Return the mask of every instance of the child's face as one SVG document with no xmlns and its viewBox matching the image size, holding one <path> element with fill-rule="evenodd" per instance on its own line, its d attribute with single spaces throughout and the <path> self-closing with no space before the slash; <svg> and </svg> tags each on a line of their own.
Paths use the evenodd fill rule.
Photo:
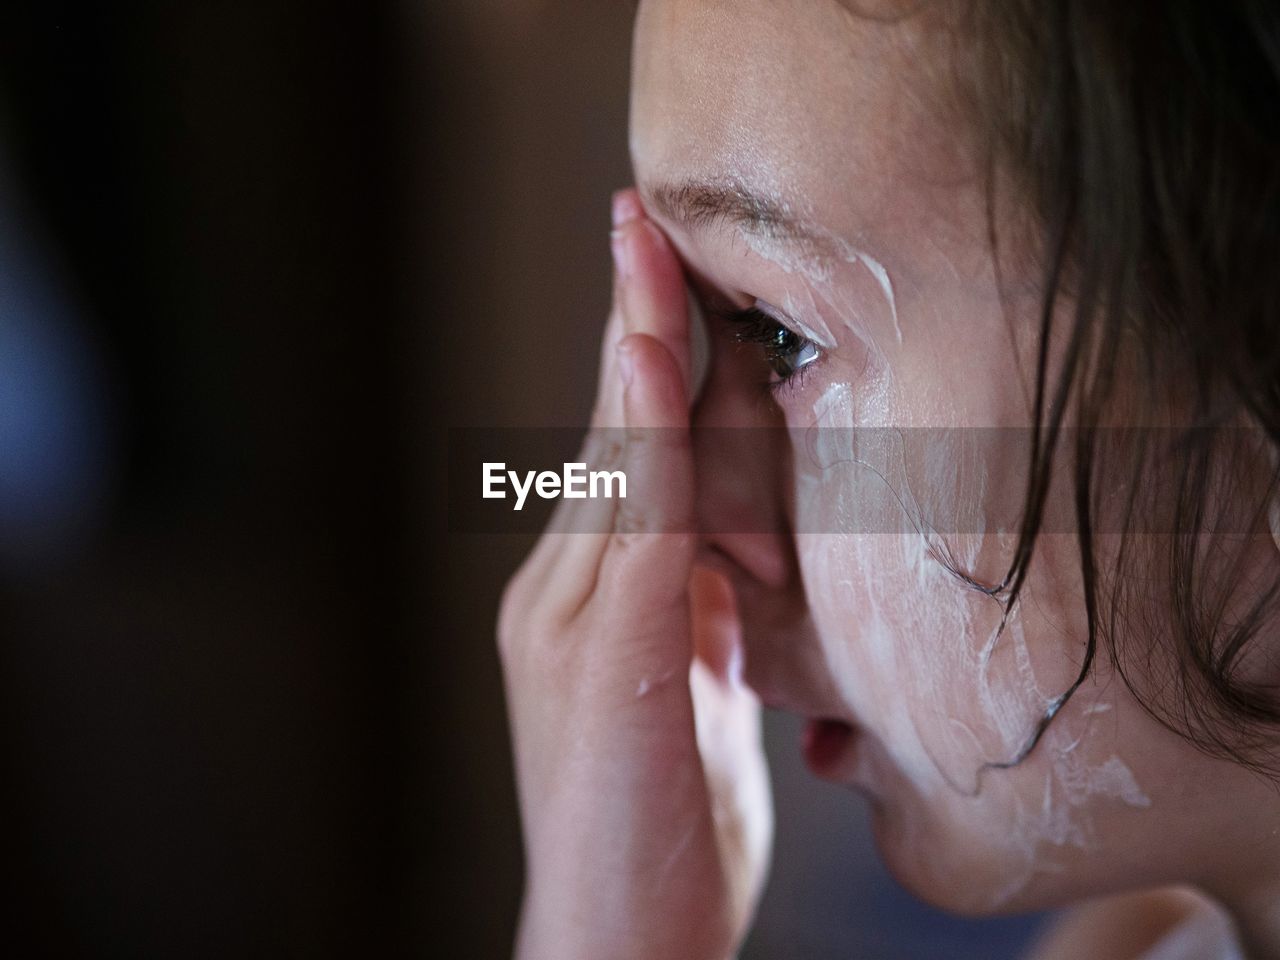
<svg viewBox="0 0 1280 960">
<path fill-rule="evenodd" d="M 765 400 L 757 387 L 770 374 L 759 350 L 718 339 L 696 417 L 701 426 L 787 425 L 788 449 L 725 444 L 701 467 L 699 500 L 708 529 L 732 531 L 742 511 L 767 519 L 774 533 L 709 533 L 705 555 L 735 578 L 747 631 L 748 677 L 766 701 L 812 718 L 842 721 L 816 728 L 809 761 L 823 776 L 856 788 L 871 798 L 881 850 L 899 879 L 927 898 L 962 911 L 1025 907 L 1178 875 L 1213 828 L 1204 817 L 1177 850 L 1160 840 L 1169 823 L 1199 815 L 1178 780 L 1210 763 L 1147 717 L 1109 670 L 1106 653 L 1027 758 L 1009 769 L 982 769 L 1018 757 L 1054 698 L 1069 688 L 1081 667 L 1086 638 L 1075 538 L 1061 530 L 1042 535 L 1027 588 L 1000 635 L 1001 606 L 948 571 L 941 557 L 980 583 L 997 584 L 1009 566 L 1024 494 L 1039 298 L 1034 274 L 1001 257 L 1000 289 L 990 242 L 984 169 L 957 108 L 948 106 L 947 4 L 895 22 L 867 9 L 855 17 L 834 0 L 643 0 L 635 39 L 631 147 L 638 183 L 651 216 L 669 233 L 702 296 L 743 308 L 758 302 L 796 335 L 772 375 L 795 373 Z M 940 532 L 927 537 L 910 531 L 921 521 Z M 1223 790 L 1237 775 L 1224 764 Z"/>
</svg>

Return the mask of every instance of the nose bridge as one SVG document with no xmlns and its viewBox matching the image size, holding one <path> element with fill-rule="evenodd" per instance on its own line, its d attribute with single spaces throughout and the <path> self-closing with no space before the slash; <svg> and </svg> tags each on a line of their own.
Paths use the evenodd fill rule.
<svg viewBox="0 0 1280 960">
<path fill-rule="evenodd" d="M 747 358 L 737 356 L 732 348 L 723 347 L 713 352 L 706 380 L 693 412 L 693 439 L 697 485 L 696 507 L 699 531 L 707 546 L 723 554 L 764 587 L 781 589 L 795 578 L 794 551 L 784 505 L 790 470 L 786 433 L 777 410 L 758 392 L 759 370 L 742 370 Z"/>
<path fill-rule="evenodd" d="M 734 585 L 742 628 L 745 679 L 766 701 L 776 706 L 787 706 L 786 690 L 822 688 L 822 672 L 814 659 L 820 649 L 799 570 L 788 498 L 793 495 L 791 440 L 780 412 L 759 387 L 762 375 L 759 355 L 713 338 L 706 378 L 693 412 L 693 436 L 697 481 L 697 513 L 704 560 L 727 574 Z"/>
<path fill-rule="evenodd" d="M 778 507 L 780 483 L 778 453 L 774 448 L 774 429 L 763 427 L 706 425 L 695 429 L 694 444 L 699 489 L 697 499 L 699 530 L 706 536 L 721 537 L 745 534 L 767 534 L 779 532 L 780 514 Z"/>
</svg>

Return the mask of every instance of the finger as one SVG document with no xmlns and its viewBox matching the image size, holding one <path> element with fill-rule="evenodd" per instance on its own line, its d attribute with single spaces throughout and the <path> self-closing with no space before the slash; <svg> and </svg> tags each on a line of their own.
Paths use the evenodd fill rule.
<svg viewBox="0 0 1280 960">
<path fill-rule="evenodd" d="M 671 351 L 687 390 L 691 381 L 690 340 L 687 286 L 682 267 L 670 242 L 651 220 L 641 216 L 616 229 L 613 242 L 620 278 L 620 300 L 627 334 L 644 334 L 654 337 Z"/>
<path fill-rule="evenodd" d="M 688 423 L 687 397 L 682 373 L 671 351 L 649 334 L 632 334 L 619 345 L 620 372 L 625 384 L 624 403 L 627 428 L 622 467 L 627 478 L 627 498 L 618 501 L 614 531 L 601 564 L 600 579 L 609 601 L 622 615 L 633 614 L 641 618 L 674 605 L 685 605 L 695 539 L 693 532 L 694 470 Z M 688 647 L 687 636 L 681 641 Z"/>
<path fill-rule="evenodd" d="M 597 390 L 591 416 L 590 425 L 592 429 L 609 428 L 618 428 L 623 425 L 622 396 L 621 385 L 618 379 L 616 357 L 617 345 L 626 334 L 625 324 L 621 307 L 616 298 L 608 315 L 602 338 Z"/>
<path fill-rule="evenodd" d="M 711 675 L 722 684 L 737 685 L 741 682 L 743 661 L 742 630 L 732 585 L 726 575 L 706 567 L 694 567 L 690 579 L 689 594 L 694 656 L 706 665 Z"/>
<path fill-rule="evenodd" d="M 670 243 L 644 214 L 637 191 L 629 188 L 614 195 L 611 246 L 614 262 L 614 303 L 603 346 L 600 391 L 583 459 L 589 470 L 615 470 L 622 436 L 615 428 L 626 420 L 618 368 L 619 345 L 623 336 L 639 333 L 658 339 L 674 358 L 682 384 L 687 385 L 691 374 L 688 295 L 683 271 Z M 610 500 L 585 501 L 570 506 L 562 502 L 550 528 L 556 532 L 592 533 L 613 528 L 618 505 Z M 564 542 L 568 562 L 580 572 L 589 565 L 594 573 L 604 548 L 600 542 L 586 539 Z"/>
<path fill-rule="evenodd" d="M 637 194 L 633 187 L 615 192 L 611 205 L 611 246 L 613 250 L 613 293 L 601 343 L 597 389 L 588 432 L 577 460 L 587 463 L 589 470 L 612 470 L 618 467 L 621 454 L 621 432 L 623 428 L 622 387 L 617 368 L 617 346 L 626 333 L 621 294 L 619 257 L 622 253 L 617 244 L 619 230 L 644 214 Z M 607 533 L 612 527 L 612 505 L 572 500 L 559 500 L 546 533 Z"/>
<path fill-rule="evenodd" d="M 590 427 L 574 461 L 583 464 L 588 473 L 611 472 L 621 469 L 626 436 L 622 399 L 623 387 L 616 361 L 601 369 L 601 385 Z M 613 528 L 613 514 L 617 506 L 611 498 L 584 497 L 562 498 L 557 502 L 546 533 L 606 534 Z"/>
<path fill-rule="evenodd" d="M 695 654 L 690 673 L 690 688 L 694 705 L 697 743 L 713 806 L 717 835 L 726 867 L 742 879 L 731 887 L 744 900 L 736 906 L 745 914 L 750 911 L 762 885 L 772 833 L 772 812 L 767 765 L 762 744 L 759 700 L 741 680 L 742 634 L 733 587 L 727 576 L 708 568 L 695 566 L 690 578 L 690 617 Z"/>
<path fill-rule="evenodd" d="M 688 302 L 683 272 L 668 240 L 644 217 L 634 189 L 615 194 L 611 244 L 615 265 L 615 295 L 602 352 L 601 380 L 593 423 L 582 457 L 591 471 L 617 469 L 619 456 L 631 490 L 662 465 L 658 461 L 671 452 L 671 443 L 687 448 L 687 386 L 690 375 Z M 599 582 L 599 569 L 613 537 L 599 536 L 597 532 L 622 529 L 624 535 L 654 526 L 653 530 L 691 530 L 690 510 L 683 504 L 642 499 L 631 504 L 603 498 L 560 502 L 544 543 L 534 550 L 554 578 L 576 579 L 575 608 L 585 601 L 581 590 L 591 591 Z M 629 407 L 620 367 L 629 353 L 621 341 L 634 335 L 648 339 L 651 346 L 638 346 L 641 357 L 630 357 L 631 365 L 653 362 L 655 379 L 642 379 Z M 692 490 L 692 465 L 686 448 L 675 459 L 688 461 L 684 491 Z M 643 467 L 635 480 L 627 462 L 633 459 Z M 654 480 L 655 497 L 666 481 Z M 625 434 L 612 425 L 626 423 Z M 674 369 L 674 379 L 665 374 Z M 668 403 L 674 397 L 679 406 Z"/>
<path fill-rule="evenodd" d="M 617 345 L 627 333 L 625 324 L 621 277 L 624 264 L 621 259 L 627 253 L 621 243 L 622 231 L 643 214 L 638 193 L 631 188 L 615 192 L 612 201 L 612 229 L 610 243 L 614 263 L 612 300 L 601 344 L 597 396 L 592 418 L 592 427 L 622 427 L 622 392 L 617 376 Z"/>
<path fill-rule="evenodd" d="M 716 679 L 702 660 L 694 660 L 689 679 L 694 710 L 697 745 L 712 806 L 718 844 L 724 867 L 736 880 L 729 886 L 735 897 L 734 911 L 743 916 L 750 914 L 762 888 L 767 870 L 773 831 L 772 803 L 767 762 L 762 743 L 759 703 L 746 686 L 727 686 Z"/>
</svg>

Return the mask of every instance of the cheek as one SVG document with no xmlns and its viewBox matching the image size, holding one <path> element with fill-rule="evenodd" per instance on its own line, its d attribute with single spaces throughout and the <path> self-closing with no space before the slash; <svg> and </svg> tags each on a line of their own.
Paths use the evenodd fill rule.
<svg viewBox="0 0 1280 960">
<path fill-rule="evenodd" d="M 1021 602 L 1007 617 L 999 602 L 964 584 L 947 566 L 999 580 L 1015 543 L 990 492 L 965 478 L 965 458 L 949 452 L 950 471 L 927 470 L 928 458 L 915 458 L 901 431 L 854 429 L 852 387 L 831 387 L 815 403 L 809 428 L 793 429 L 798 559 L 826 668 L 871 745 L 859 755 L 859 784 L 881 800 L 894 850 L 887 852 L 911 885 L 954 882 L 956 870 L 984 878 L 961 909 L 983 909 L 1009 902 L 1035 878 L 1071 874 L 1098 843 L 1100 812 L 1145 807 L 1150 802 L 1114 748 L 1114 732 L 1106 725 L 1111 707 L 1091 682 L 1056 716 L 1030 756 L 1010 771 L 991 767 L 1020 757 L 1046 711 L 1077 677 L 1083 645 L 1074 610 L 1073 540 L 1046 537 Z M 939 534 L 943 517 L 957 521 Z"/>
<path fill-rule="evenodd" d="M 945 793 L 968 797 L 978 794 L 981 766 L 1013 757 L 1028 737 L 1050 694 L 1040 686 L 1021 624 L 1015 620 L 1000 630 L 1002 612 L 994 601 L 958 588 L 956 580 L 928 555 L 920 537 L 897 534 L 828 533 L 802 536 L 799 562 L 825 659 L 836 678 L 842 697 L 863 728 L 875 739 L 916 793 L 926 798 Z"/>
<path fill-rule="evenodd" d="M 1040 689 L 1019 619 L 1005 621 L 1000 603 L 963 583 L 956 572 L 996 571 L 1011 549 L 1008 535 L 986 534 L 985 499 L 941 434 L 855 426 L 855 407 L 864 408 L 851 386 L 835 384 L 817 402 L 810 428 L 793 431 L 799 562 L 826 659 L 839 679 L 846 702 L 920 793 L 942 790 L 974 794 L 981 764 L 1007 759 L 1017 750 L 1050 694 Z"/>
</svg>

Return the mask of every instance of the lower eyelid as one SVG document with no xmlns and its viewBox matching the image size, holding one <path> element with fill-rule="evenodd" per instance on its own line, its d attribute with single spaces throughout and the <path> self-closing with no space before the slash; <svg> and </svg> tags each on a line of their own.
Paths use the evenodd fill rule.
<svg viewBox="0 0 1280 960">
<path fill-rule="evenodd" d="M 815 359 L 799 368 L 788 378 L 775 381 L 769 384 L 769 389 L 778 403 L 797 401 L 803 397 L 815 383 L 815 375 L 819 375 L 825 355 L 819 347 L 818 355 Z M 818 381 L 822 378 L 817 376 Z"/>
</svg>

